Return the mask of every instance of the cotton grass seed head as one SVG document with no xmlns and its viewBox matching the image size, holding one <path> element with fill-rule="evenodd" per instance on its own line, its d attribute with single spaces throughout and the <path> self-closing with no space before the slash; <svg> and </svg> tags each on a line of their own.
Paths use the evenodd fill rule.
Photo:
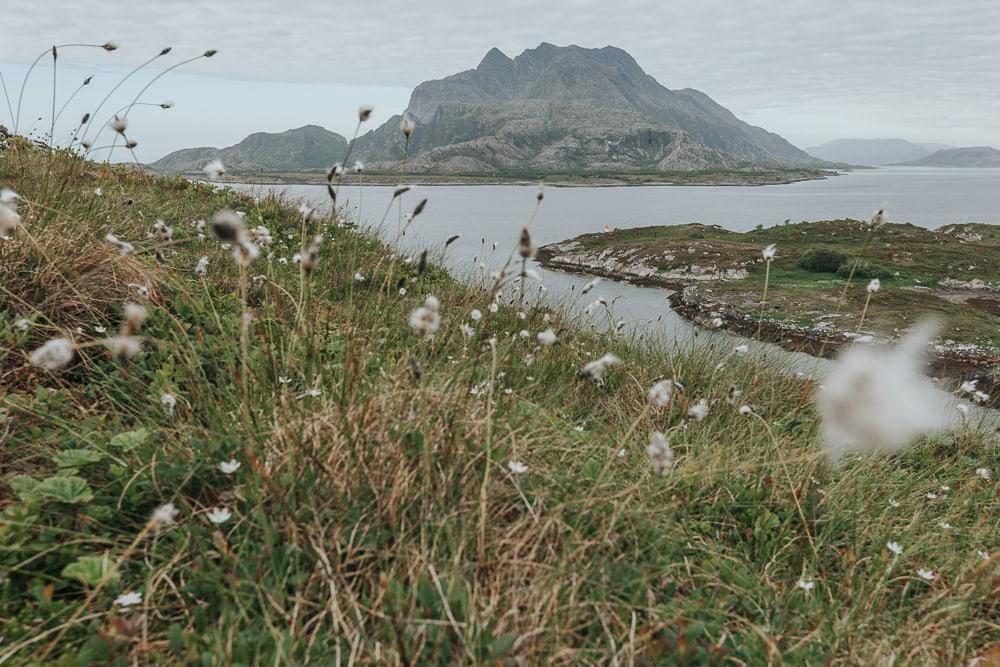
<svg viewBox="0 0 1000 667">
<path fill-rule="evenodd" d="M 369 105 L 361 105 L 358 110 L 358 116 L 359 122 L 364 122 L 368 121 L 373 111 L 373 107 Z"/>
<path fill-rule="evenodd" d="M 884 208 L 878 208 L 872 215 L 870 219 L 869 224 L 874 227 L 880 227 L 886 223 L 886 214 Z"/>
<path fill-rule="evenodd" d="M 112 233 L 105 234 L 105 240 L 118 248 L 122 255 L 131 255 L 134 251 L 134 247 L 131 243 L 122 240 Z"/>
<path fill-rule="evenodd" d="M 400 130 L 408 140 L 411 135 L 415 129 L 416 126 L 414 121 L 407 115 L 404 115 L 400 123 Z"/>
<path fill-rule="evenodd" d="M 866 289 L 870 293 L 878 292 L 880 290 L 881 286 L 880 280 L 877 278 L 873 278 L 869 283 Z"/>
<path fill-rule="evenodd" d="M 833 460 L 848 452 L 862 452 L 900 449 L 910 444 L 917 436 L 943 429 L 948 424 L 939 394 L 922 376 L 921 370 L 925 349 L 936 328 L 932 321 L 917 325 L 892 351 L 865 345 L 854 345 L 847 349 L 833 365 L 815 399 L 820 418 L 825 453 Z"/>
<path fill-rule="evenodd" d="M 537 334 L 537 339 L 540 344 L 546 347 L 551 347 L 557 344 L 558 340 L 557 336 L 551 327 Z"/>
<path fill-rule="evenodd" d="M 599 384 L 603 382 L 604 375 L 608 368 L 621 362 L 620 358 L 610 352 L 596 360 L 589 362 L 582 367 L 578 374 L 580 378 L 594 382 Z"/>
<path fill-rule="evenodd" d="M 172 417 L 174 413 L 177 403 L 176 397 L 172 394 L 168 393 L 161 394 L 160 401 L 161 405 L 166 413 L 168 417 Z"/>
<path fill-rule="evenodd" d="M 66 365 L 72 360 L 74 353 L 73 343 L 69 339 L 60 337 L 49 340 L 30 354 L 29 359 L 31 364 L 41 367 L 47 370 L 56 370 Z"/>
<path fill-rule="evenodd" d="M 518 252 L 521 257 L 525 259 L 528 259 L 534 256 L 535 250 L 530 234 L 526 226 L 521 230 L 518 247 Z"/>
<path fill-rule="evenodd" d="M 8 238 L 14 235 L 21 221 L 21 218 L 16 209 L 12 206 L 5 203 L 0 203 L 0 237 Z"/>
<path fill-rule="evenodd" d="M 763 249 L 762 253 L 763 259 L 767 261 L 771 261 L 775 258 L 776 254 L 776 244 L 769 244 Z"/>
<path fill-rule="evenodd" d="M 228 521 L 231 517 L 232 513 L 228 508 L 222 507 L 215 507 L 206 513 L 206 517 L 212 524 L 219 525 Z"/>
<path fill-rule="evenodd" d="M 110 120 L 109 126 L 116 132 L 120 134 L 124 134 L 127 129 L 128 125 L 127 118 L 115 115 L 111 121 Z"/>
<path fill-rule="evenodd" d="M 434 295 L 427 295 L 424 304 L 418 307 L 412 311 L 409 319 L 409 323 L 412 330 L 417 333 L 429 337 L 433 337 L 440 327 L 441 321 L 440 312 L 440 302 Z"/>
<path fill-rule="evenodd" d="M 702 421 L 709 414 L 709 403 L 704 399 L 700 399 L 690 407 L 687 414 L 691 418 L 696 421 Z"/>
<path fill-rule="evenodd" d="M 662 432 L 652 431 L 650 435 L 647 451 L 654 473 L 660 476 L 664 476 L 670 471 L 673 462 L 672 452 L 666 437 Z"/>
<path fill-rule="evenodd" d="M 161 528 L 173 524 L 180 511 L 171 503 L 166 503 L 156 508 L 152 514 L 150 520 L 150 524 L 153 529 Z"/>
<path fill-rule="evenodd" d="M 673 382 L 669 379 L 656 382 L 649 390 L 647 394 L 647 398 L 649 402 L 653 407 L 660 408 L 666 407 L 670 402 L 672 396 L 673 386 Z"/>
<path fill-rule="evenodd" d="M 206 177 L 213 180 L 222 177 L 226 172 L 225 168 L 222 162 L 217 159 L 213 159 L 203 166 L 202 170 Z"/>
</svg>

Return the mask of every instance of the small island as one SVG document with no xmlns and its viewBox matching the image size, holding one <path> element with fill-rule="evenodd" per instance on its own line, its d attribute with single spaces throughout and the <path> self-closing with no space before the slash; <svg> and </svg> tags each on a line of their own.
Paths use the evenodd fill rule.
<svg viewBox="0 0 1000 667">
<path fill-rule="evenodd" d="M 1000 364 L 1000 226 L 980 224 L 949 225 L 933 231 L 909 224 L 886 224 L 875 228 L 862 221 L 844 219 L 828 221 L 791 223 L 745 232 L 733 232 L 716 225 L 690 224 L 636 228 L 584 235 L 540 248 L 539 261 L 547 268 L 583 273 L 669 289 L 668 299 L 675 311 L 704 326 L 761 337 L 789 349 L 827 356 L 844 344 L 860 338 L 892 339 L 923 316 L 934 315 L 942 322 L 931 372 L 951 379 L 976 377 L 990 382 L 993 368 Z M 777 251 L 768 273 L 761 249 L 775 243 Z M 872 279 L 877 279 L 878 291 L 868 292 Z M 762 303 L 766 277 L 768 284 L 766 302 Z M 853 267 L 852 285 L 844 289 Z"/>
</svg>

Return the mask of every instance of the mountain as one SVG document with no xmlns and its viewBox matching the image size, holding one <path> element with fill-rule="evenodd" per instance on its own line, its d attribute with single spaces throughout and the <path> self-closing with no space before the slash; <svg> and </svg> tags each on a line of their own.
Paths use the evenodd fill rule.
<svg viewBox="0 0 1000 667">
<path fill-rule="evenodd" d="M 203 147 L 178 150 L 149 165 L 155 171 L 189 173 L 199 172 L 209 160 L 220 159 L 229 172 L 240 173 L 296 171 L 307 169 L 324 169 L 345 157 L 348 142 L 343 136 L 315 125 L 307 125 L 302 127 L 278 133 L 256 133 L 250 135 L 237 144 L 224 148 Z"/>
<path fill-rule="evenodd" d="M 494 47 L 475 68 L 416 86 L 405 113 L 416 125 L 407 147 L 399 127 L 403 114 L 359 138 L 356 150 L 374 169 L 434 173 L 563 172 L 579 171 L 604 172 L 661 172 L 708 169 L 815 167 L 821 163 L 774 133 L 745 123 L 705 94 L 693 89 L 670 90 L 645 73 L 627 52 L 611 46 L 593 49 L 544 43 L 511 59 Z"/>
<path fill-rule="evenodd" d="M 978 146 L 940 150 L 917 160 L 901 163 L 904 166 L 960 167 L 989 168 L 1000 168 L 1000 150 L 986 146 Z"/>
<path fill-rule="evenodd" d="M 829 161 L 856 165 L 877 166 L 917 160 L 926 156 L 943 146 L 937 144 L 938 148 L 929 148 L 932 144 L 917 144 L 900 139 L 892 138 L 890 139 L 837 139 L 818 146 L 804 149 L 812 156 Z"/>
</svg>

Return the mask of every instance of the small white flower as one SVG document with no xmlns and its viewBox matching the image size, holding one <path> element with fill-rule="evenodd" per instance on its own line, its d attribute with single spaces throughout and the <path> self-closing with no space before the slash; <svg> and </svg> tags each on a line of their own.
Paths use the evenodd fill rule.
<svg viewBox="0 0 1000 667">
<path fill-rule="evenodd" d="M 440 327 L 441 319 L 439 312 L 440 304 L 439 300 L 433 295 L 427 295 L 423 306 L 418 307 L 412 311 L 409 320 L 410 327 L 415 332 L 430 337 L 434 335 Z"/>
<path fill-rule="evenodd" d="M 735 354 L 744 355 L 749 352 L 749 346 L 746 344 L 742 344 L 735 347 L 734 350 Z"/>
<path fill-rule="evenodd" d="M 160 402 L 165 411 L 168 416 L 173 416 L 177 401 L 176 397 L 172 394 L 168 393 L 163 393 L 160 398 Z"/>
<path fill-rule="evenodd" d="M 891 541 L 886 544 L 888 550 L 897 556 L 902 554 L 903 550 L 902 546 L 896 542 Z"/>
<path fill-rule="evenodd" d="M 195 274 L 205 274 L 209 263 L 209 258 L 206 256 L 202 256 L 197 263 L 194 270 Z"/>
<path fill-rule="evenodd" d="M 617 453 L 617 457 L 621 458 L 625 457 L 626 453 L 626 452 L 625 448 L 620 448 Z"/>
<path fill-rule="evenodd" d="M 647 447 L 647 451 L 655 474 L 662 476 L 666 475 L 669 471 L 672 465 L 672 453 L 667 438 L 662 432 L 655 431 L 650 433 L 650 441 Z"/>
<path fill-rule="evenodd" d="M 224 523 L 230 519 L 232 515 L 231 511 L 227 508 L 223 507 L 215 507 L 205 514 L 210 522 L 217 525 Z"/>
<path fill-rule="evenodd" d="M 770 261 L 774 259 L 776 255 L 776 244 L 770 244 L 764 248 L 762 252 L 762 256 L 766 261 Z"/>
<path fill-rule="evenodd" d="M 105 240 L 118 248 L 122 255 L 128 255 L 134 253 L 134 246 L 130 243 L 122 240 L 112 233 L 105 234 Z"/>
<path fill-rule="evenodd" d="M 989 552 L 984 550 L 979 550 L 981 551 L 977 551 L 977 555 L 983 560 L 989 560 L 990 558 L 990 554 Z"/>
<path fill-rule="evenodd" d="M 102 196 L 103 192 L 102 188 L 98 187 L 99 188 L 95 188 L 94 192 L 95 196 Z"/>
<path fill-rule="evenodd" d="M 364 281 L 364 277 L 361 273 L 357 272 L 356 272 L 354 276 L 355 283 L 356 282 L 362 282 Z"/>
<path fill-rule="evenodd" d="M 217 466 L 220 471 L 221 472 L 226 475 L 233 475 L 241 466 L 241 462 L 234 459 L 227 461 L 219 462 Z"/>
<path fill-rule="evenodd" d="M 488 308 L 491 313 L 497 313 L 499 309 L 499 307 L 497 303 L 496 302 L 492 302 L 489 306 Z"/>
<path fill-rule="evenodd" d="M 938 494 L 937 494 L 933 492 L 927 492 L 925 495 L 927 499 L 932 500 L 934 500 L 938 498 Z"/>
<path fill-rule="evenodd" d="M 482 317 L 481 311 L 477 309 L 473 309 L 470 314 L 470 319 L 476 322 L 480 321 Z"/>
<path fill-rule="evenodd" d="M 180 511 L 171 503 L 166 503 L 156 508 L 151 516 L 150 523 L 155 527 L 159 527 L 171 525 Z"/>
<path fill-rule="evenodd" d="M 520 474 L 526 472 L 529 468 L 521 462 L 512 460 L 508 462 L 508 468 L 512 474 Z"/>
<path fill-rule="evenodd" d="M 584 430 L 584 426 L 580 425 L 578 425 L 574 427 L 574 430 L 577 432 L 583 432 Z"/>
<path fill-rule="evenodd" d="M 30 327 L 31 323 L 29 320 L 21 318 L 17 320 L 14 325 L 17 330 L 22 331 L 26 331 Z"/>
<path fill-rule="evenodd" d="M 282 376 L 278 376 L 277 381 L 281 384 L 288 384 L 292 382 L 292 379 L 286 376 L 280 375 Z"/>
<path fill-rule="evenodd" d="M 669 404 L 672 396 L 673 386 L 673 382 L 668 379 L 659 381 L 650 388 L 647 394 L 648 402 L 654 407 L 660 408 L 665 407 Z"/>
<path fill-rule="evenodd" d="M 114 604 L 120 607 L 125 608 L 140 604 L 142 603 L 142 594 L 138 592 L 127 592 L 120 595 L 114 600 Z"/>
<path fill-rule="evenodd" d="M 690 407 L 687 414 L 696 421 L 702 421 L 707 415 L 709 411 L 709 405 L 705 399 L 701 399 Z"/>
<path fill-rule="evenodd" d="M 921 568 L 917 570 L 917 575 L 926 581 L 933 581 L 935 577 L 934 572 L 928 569 Z"/>
<path fill-rule="evenodd" d="M 975 472 L 978 477 L 986 481 L 990 481 L 992 478 L 992 473 L 990 469 L 985 467 L 977 468 Z"/>
<path fill-rule="evenodd" d="M 950 523 L 943 521 L 942 521 L 938 523 L 939 527 L 945 530 L 949 530 L 953 527 Z"/>
<path fill-rule="evenodd" d="M 964 393 L 973 394 L 977 389 L 978 380 L 969 380 L 964 382 L 960 386 L 960 391 Z"/>
<path fill-rule="evenodd" d="M 64 366 L 72 360 L 74 353 L 72 342 L 66 338 L 56 338 L 50 340 L 32 352 L 29 357 L 30 362 L 34 365 L 39 366 L 47 370 L 55 370 Z"/>
<path fill-rule="evenodd" d="M 99 334 L 103 334 L 107 331 L 106 327 L 99 325 L 94 325 L 93 328 L 94 332 Z"/>
<path fill-rule="evenodd" d="M 400 287 L 398 292 L 400 296 L 405 296 L 407 293 L 407 291 L 405 287 Z"/>
<path fill-rule="evenodd" d="M 558 341 L 556 334 L 551 328 L 549 328 L 537 334 L 537 339 L 540 344 L 546 347 L 550 347 L 556 344 Z"/>
<path fill-rule="evenodd" d="M 890 507 L 895 508 L 899 508 L 900 504 L 897 500 L 893 499 L 889 499 L 888 503 Z"/>
<path fill-rule="evenodd" d="M 463 322 L 460 326 L 460 330 L 464 339 L 467 340 L 471 338 L 475 334 L 475 329 L 471 326 Z"/>
<path fill-rule="evenodd" d="M 316 398 L 322 395 L 322 388 L 311 388 L 305 392 L 305 396 L 311 397 L 312 398 Z"/>
<path fill-rule="evenodd" d="M 206 163 L 202 169 L 208 179 L 217 179 L 226 173 L 223 163 L 217 158 Z"/>
<path fill-rule="evenodd" d="M 815 582 L 812 580 L 804 578 L 800 578 L 797 582 L 797 587 L 802 590 L 808 592 L 813 590 L 815 586 Z"/>
<path fill-rule="evenodd" d="M 749 416 L 753 414 L 753 409 L 748 405 L 742 405 L 739 409 L 739 414 L 745 416 Z"/>
</svg>

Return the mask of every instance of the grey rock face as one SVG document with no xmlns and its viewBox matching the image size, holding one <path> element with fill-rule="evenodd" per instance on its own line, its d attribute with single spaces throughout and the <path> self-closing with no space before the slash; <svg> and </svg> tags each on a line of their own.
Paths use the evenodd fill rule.
<svg viewBox="0 0 1000 667">
<path fill-rule="evenodd" d="M 476 68 L 416 86 L 405 114 L 417 123 L 408 146 L 399 130 L 400 115 L 359 139 L 357 150 L 374 168 L 441 173 L 507 171 L 681 171 L 716 168 L 815 166 L 817 161 L 779 136 L 741 121 L 702 92 L 693 89 L 669 90 L 647 75 L 629 54 L 615 47 L 588 49 L 575 46 L 559 47 L 544 43 L 511 59 L 495 48 L 489 51 Z"/>
</svg>

